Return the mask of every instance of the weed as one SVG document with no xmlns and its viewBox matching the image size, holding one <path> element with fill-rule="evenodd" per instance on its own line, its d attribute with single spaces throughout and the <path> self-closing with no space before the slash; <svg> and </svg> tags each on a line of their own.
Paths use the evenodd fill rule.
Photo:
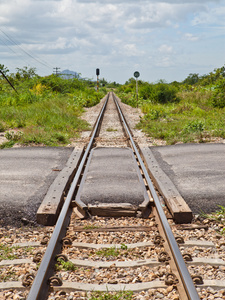
<svg viewBox="0 0 225 300">
<path fill-rule="evenodd" d="M 10 148 L 14 146 L 15 142 L 13 141 L 7 141 L 9 142 L 5 142 L 1 144 L 0 145 L 0 149 Z"/>
<path fill-rule="evenodd" d="M 123 243 L 121 245 L 121 249 L 123 250 L 127 250 L 128 248 L 128 246 Z"/>
<path fill-rule="evenodd" d="M 100 292 L 96 291 L 95 293 L 94 291 L 89 299 L 90 300 L 131 300 L 133 297 L 133 292 L 131 291 L 110 292 L 106 292 L 108 293 Z"/>
<path fill-rule="evenodd" d="M 5 131 L 5 127 L 1 121 L 0 123 L 0 132 L 4 132 Z"/>
<path fill-rule="evenodd" d="M 220 222 L 223 221 L 221 222 L 225 223 L 225 207 L 220 205 L 217 206 L 220 208 L 220 209 L 215 212 L 214 212 L 211 214 L 207 214 L 203 212 L 201 212 L 201 216 L 205 218 Z"/>
<path fill-rule="evenodd" d="M 220 209 L 210 214 L 207 214 L 203 212 L 201 212 L 200 216 L 206 219 L 208 219 L 220 224 L 225 225 L 225 207 L 221 205 L 218 205 L 218 206 Z M 224 227 L 220 229 L 219 233 L 223 235 L 225 235 L 225 229 Z"/>
<path fill-rule="evenodd" d="M 16 250 L 20 247 L 13 247 L 15 246 L 11 247 L 7 245 L 1 244 L 0 245 L 0 261 L 3 260 L 10 260 L 17 259 L 19 255 L 15 254 L 15 250 Z"/>
<path fill-rule="evenodd" d="M 97 229 L 101 227 L 100 226 L 90 225 L 86 225 L 88 226 L 84 226 L 83 229 L 87 230 L 91 229 L 89 230 L 93 229 Z"/>
<path fill-rule="evenodd" d="M 219 81 L 215 89 L 214 90 L 212 97 L 212 104 L 214 107 L 223 108 L 225 107 L 225 81 L 224 79 Z"/>
<path fill-rule="evenodd" d="M 74 271 L 78 268 L 70 261 L 64 261 L 64 260 L 59 258 L 57 261 L 59 263 L 55 265 L 56 269 L 56 270 L 60 271 L 58 270 Z"/>
<path fill-rule="evenodd" d="M 104 95 L 102 90 L 97 93 L 94 89 L 90 89 L 88 85 L 93 83 L 87 83 L 78 79 L 70 80 L 66 80 L 56 76 L 40 77 L 19 75 L 14 78 L 14 83 L 20 95 L 13 93 L 3 85 L 0 91 L 0 131 L 5 131 L 5 129 L 13 129 L 14 133 L 10 130 L 6 137 L 11 141 L 18 141 L 22 144 L 41 144 L 51 146 L 60 146 L 70 143 L 70 139 L 78 136 L 80 131 L 89 129 L 89 124 L 79 118 L 83 111 L 83 107 L 88 107 L 97 104 Z M 17 134 L 15 128 L 23 128 L 23 136 Z M 8 143 L 1 146 L 3 148 L 12 146 L 12 143 Z M 20 81 L 16 80 L 20 77 Z"/>
<path fill-rule="evenodd" d="M 121 254 L 121 250 L 126 250 L 128 249 L 127 244 L 126 246 L 123 242 L 120 247 L 120 249 L 115 247 L 115 246 L 108 248 L 104 248 L 97 251 L 96 252 L 96 253 L 98 256 L 111 257 L 109 256 L 115 257 L 119 256 Z M 124 253 L 125 256 L 128 253 Z"/>
<path fill-rule="evenodd" d="M 5 137 L 10 141 L 19 141 L 22 136 L 23 136 L 23 132 L 19 131 L 18 132 L 10 131 L 11 132 L 7 131 L 5 134 Z"/>
<path fill-rule="evenodd" d="M 203 131 L 205 127 L 205 123 L 201 120 L 193 120 L 195 121 L 190 121 L 184 126 L 183 131 L 186 132 L 201 132 Z"/>
<path fill-rule="evenodd" d="M 108 128 L 105 130 L 109 132 L 113 132 L 117 131 L 117 129 L 109 128 Z"/>
<path fill-rule="evenodd" d="M 0 281 L 5 282 L 10 281 L 8 280 L 12 280 L 16 281 L 16 280 L 18 276 L 17 276 L 15 271 L 9 271 L 8 270 L 7 275 L 0 275 Z"/>
<path fill-rule="evenodd" d="M 120 252 L 119 251 L 116 247 L 111 247 L 109 248 L 104 248 L 97 251 L 96 252 L 97 255 L 107 257 L 111 257 L 109 256 L 115 257 L 119 256 Z"/>
</svg>

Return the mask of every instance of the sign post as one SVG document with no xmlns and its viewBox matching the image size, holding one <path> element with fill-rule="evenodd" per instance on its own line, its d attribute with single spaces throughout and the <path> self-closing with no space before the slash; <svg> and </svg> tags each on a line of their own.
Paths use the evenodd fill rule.
<svg viewBox="0 0 225 300">
<path fill-rule="evenodd" d="M 96 69 L 97 81 L 97 93 L 99 90 L 99 76 L 100 72 L 99 68 Z"/>
<path fill-rule="evenodd" d="M 134 76 L 136 79 L 136 92 L 137 104 L 137 108 L 138 106 L 138 78 L 140 75 L 140 74 L 137 70 L 135 73 L 134 71 Z"/>
</svg>

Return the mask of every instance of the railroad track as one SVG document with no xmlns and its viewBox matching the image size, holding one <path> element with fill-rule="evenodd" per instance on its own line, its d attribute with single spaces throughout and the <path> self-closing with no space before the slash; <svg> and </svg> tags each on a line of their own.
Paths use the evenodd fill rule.
<svg viewBox="0 0 225 300">
<path fill-rule="evenodd" d="M 225 265 L 223 253 L 224 239 L 217 236 L 213 241 L 204 240 L 208 227 L 202 224 L 192 225 L 178 225 L 167 219 L 157 192 L 154 187 L 148 172 L 139 152 L 138 146 L 132 138 L 132 134 L 126 121 L 116 97 L 113 93 L 109 93 L 99 115 L 88 144 L 82 155 L 74 176 L 66 195 L 55 226 L 44 229 L 47 234 L 37 232 L 42 236 L 40 240 L 18 242 L 11 245 L 17 251 L 28 253 L 28 258 L 21 258 L 14 260 L 1 260 L 0 266 L 7 275 L 7 267 L 18 266 L 26 270 L 20 280 L 13 280 L 0 283 L 0 290 L 10 294 L 12 290 L 23 291 L 27 300 L 42 299 L 86 299 L 91 298 L 92 291 L 97 291 L 114 293 L 119 292 L 129 295 L 129 291 L 134 293 L 133 299 L 208 299 L 208 294 L 224 296 L 222 291 L 225 287 L 224 276 Z M 103 149 L 107 146 L 110 151 L 126 150 L 131 157 L 132 162 L 136 164 L 135 168 L 141 188 L 145 188 L 143 199 L 139 204 L 123 205 L 117 203 L 91 204 L 84 200 L 89 197 L 85 190 L 86 186 L 94 188 L 96 184 L 88 186 L 92 164 L 93 157 L 99 156 L 98 149 Z M 112 111 L 117 111 L 118 122 L 110 125 Z M 112 132 L 112 139 L 105 135 L 105 131 Z M 193 230 L 198 235 L 190 234 L 189 230 Z M 208 269 L 212 274 L 207 279 Z M 107 106 L 110 112 L 107 117 Z M 217 290 L 221 292 L 211 292 Z"/>
</svg>

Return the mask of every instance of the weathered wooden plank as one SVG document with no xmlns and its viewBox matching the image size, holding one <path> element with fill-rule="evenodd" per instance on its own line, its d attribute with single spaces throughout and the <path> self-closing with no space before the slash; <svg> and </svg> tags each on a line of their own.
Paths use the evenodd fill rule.
<svg viewBox="0 0 225 300">
<path fill-rule="evenodd" d="M 146 167 L 151 178 L 159 191 L 165 199 L 166 204 L 172 216 L 176 223 L 190 223 L 193 217 L 191 210 L 185 201 L 182 197 L 173 183 L 170 179 L 163 171 L 159 166 L 150 148 L 146 147 L 141 147 L 140 150 Z"/>
<path fill-rule="evenodd" d="M 88 209 L 91 214 L 91 215 L 104 216 L 110 217 L 129 216 L 136 216 L 138 208 L 139 207 L 126 203 L 102 203 L 104 204 L 92 205 L 88 205 Z"/>
<path fill-rule="evenodd" d="M 65 194 L 69 188 L 69 187 L 76 172 L 84 149 L 77 149 L 75 148 L 72 153 L 65 167 L 59 174 L 55 179 L 44 198 L 37 212 L 37 222 L 42 225 L 51 226 L 55 225 L 58 216 L 63 203 Z"/>
</svg>

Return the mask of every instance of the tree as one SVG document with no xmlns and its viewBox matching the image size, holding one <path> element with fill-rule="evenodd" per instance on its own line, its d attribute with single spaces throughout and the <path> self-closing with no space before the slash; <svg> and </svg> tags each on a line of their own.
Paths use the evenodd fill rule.
<svg viewBox="0 0 225 300">
<path fill-rule="evenodd" d="M 192 85 L 196 84 L 199 80 L 199 74 L 197 73 L 190 73 L 187 78 L 182 82 L 185 84 Z"/>
<path fill-rule="evenodd" d="M 0 71 L 4 73 L 5 76 L 9 71 L 8 68 L 7 68 L 2 64 L 0 64 Z"/>
<path fill-rule="evenodd" d="M 37 76 L 36 72 L 36 68 L 30 67 L 32 68 L 29 68 L 25 66 L 26 67 L 20 68 L 15 68 L 17 69 L 16 78 L 18 79 L 22 78 L 27 79 L 29 79 L 35 76 Z"/>
</svg>

